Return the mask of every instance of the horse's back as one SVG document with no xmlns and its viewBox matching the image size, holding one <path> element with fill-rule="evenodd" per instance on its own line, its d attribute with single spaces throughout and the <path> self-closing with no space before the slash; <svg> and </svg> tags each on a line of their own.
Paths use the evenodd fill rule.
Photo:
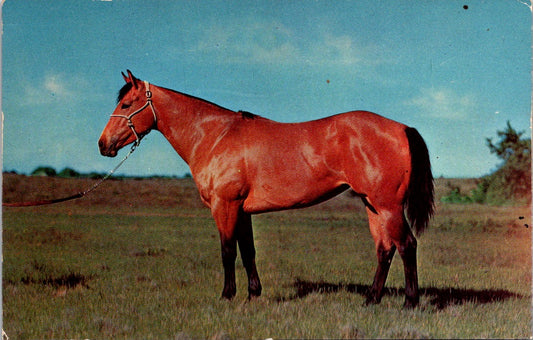
<svg viewBox="0 0 533 340">
<path fill-rule="evenodd" d="M 265 120 L 255 122 L 245 134 L 247 142 L 243 152 L 246 166 L 245 172 L 250 192 L 245 202 L 245 209 L 251 212 L 275 210 L 310 205 L 329 198 L 351 186 L 357 192 L 366 196 L 374 195 L 379 190 L 391 191 L 397 188 L 406 186 L 405 175 L 409 170 L 410 159 L 404 125 L 373 113 L 364 111 L 353 111 L 303 123 L 281 123 Z"/>
</svg>

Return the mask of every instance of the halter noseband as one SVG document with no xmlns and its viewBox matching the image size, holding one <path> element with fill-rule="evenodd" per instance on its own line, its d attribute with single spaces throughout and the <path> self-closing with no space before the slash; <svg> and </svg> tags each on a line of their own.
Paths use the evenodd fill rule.
<svg viewBox="0 0 533 340">
<path fill-rule="evenodd" d="M 111 117 L 115 117 L 127 119 L 128 126 L 132 131 L 136 139 L 132 147 L 132 150 L 136 148 L 140 143 L 141 139 L 150 132 L 151 129 L 141 135 L 136 132 L 134 125 L 132 121 L 132 117 L 141 112 L 149 105 L 153 113 L 154 121 L 153 126 L 156 126 L 157 122 L 157 118 L 154 107 L 152 101 L 152 94 L 149 88 L 149 82 L 144 81 L 146 92 L 147 102 L 140 108 L 128 116 L 115 114 L 112 114 Z"/>
</svg>

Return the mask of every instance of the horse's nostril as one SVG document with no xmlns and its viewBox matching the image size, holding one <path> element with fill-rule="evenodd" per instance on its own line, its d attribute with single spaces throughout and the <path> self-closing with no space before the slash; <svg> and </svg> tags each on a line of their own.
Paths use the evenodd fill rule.
<svg viewBox="0 0 533 340">
<path fill-rule="evenodd" d="M 102 150 L 105 146 L 105 144 L 103 140 L 99 140 L 98 143 L 99 149 Z"/>
</svg>

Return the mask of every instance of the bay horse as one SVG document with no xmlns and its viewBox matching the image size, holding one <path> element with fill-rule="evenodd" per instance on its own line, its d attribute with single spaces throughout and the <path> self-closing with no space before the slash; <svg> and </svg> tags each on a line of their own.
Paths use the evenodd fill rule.
<svg viewBox="0 0 533 340">
<path fill-rule="evenodd" d="M 361 198 L 365 205 L 378 259 L 377 268 L 372 286 L 367 293 L 366 304 L 379 303 L 394 253 L 397 249 L 403 261 L 405 280 L 405 307 L 415 307 L 419 301 L 416 255 L 417 242 L 409 226 L 408 220 L 416 233 L 420 233 L 427 227 L 434 210 L 434 197 L 433 179 L 427 147 L 417 130 L 374 113 L 362 111 L 347 112 L 316 120 L 298 123 L 280 123 L 243 111 L 235 112 L 201 99 L 139 80 L 128 70 L 123 76 L 126 83 L 119 92 L 116 107 L 103 131 L 98 143 L 101 155 L 115 157 L 119 149 L 129 144 L 138 145 L 143 136 L 153 130 L 159 130 L 189 166 L 203 203 L 210 209 L 220 235 L 222 259 L 225 275 L 222 296 L 230 300 L 236 295 L 235 266 L 238 245 L 247 274 L 249 298 L 260 296 L 262 288 L 256 267 L 251 215 L 261 213 L 310 206 L 331 198 L 350 188 Z"/>
</svg>

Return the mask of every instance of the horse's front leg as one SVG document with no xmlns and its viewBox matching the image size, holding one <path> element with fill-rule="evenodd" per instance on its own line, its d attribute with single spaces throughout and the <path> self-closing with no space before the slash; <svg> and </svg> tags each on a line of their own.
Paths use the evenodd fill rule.
<svg viewBox="0 0 533 340">
<path fill-rule="evenodd" d="M 253 238 L 251 215 L 243 212 L 242 207 L 242 202 L 238 201 L 232 201 L 218 200 L 212 207 L 212 212 L 220 235 L 222 260 L 224 268 L 225 276 L 224 287 L 222 297 L 231 299 L 236 295 L 235 272 L 235 263 L 237 252 L 236 246 L 238 242 L 241 253 L 242 260 L 248 276 L 248 285 L 249 299 L 260 295 L 262 289 L 255 262 L 255 250 Z"/>
<path fill-rule="evenodd" d="M 224 288 L 222 293 L 222 297 L 230 300 L 236 295 L 235 270 L 235 262 L 237 254 L 237 242 L 236 227 L 238 222 L 240 206 L 241 204 L 238 202 L 222 200 L 217 200 L 211 205 L 211 210 L 220 235 L 222 261 L 224 269 Z"/>
<path fill-rule="evenodd" d="M 251 215 L 240 210 L 237 225 L 236 233 L 243 264 L 246 270 L 248 278 L 248 285 L 249 299 L 256 297 L 261 295 L 262 288 L 256 267 L 255 258 L 255 251 L 252 226 Z"/>
</svg>

